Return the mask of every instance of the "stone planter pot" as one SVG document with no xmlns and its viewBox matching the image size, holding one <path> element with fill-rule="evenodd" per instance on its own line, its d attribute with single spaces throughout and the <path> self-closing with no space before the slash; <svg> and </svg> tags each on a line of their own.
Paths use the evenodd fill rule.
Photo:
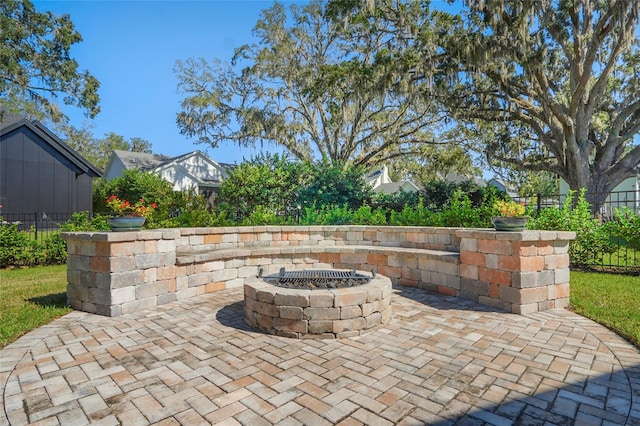
<svg viewBox="0 0 640 426">
<path fill-rule="evenodd" d="M 144 217 L 125 216 L 116 217 L 108 218 L 107 221 L 112 231 L 117 232 L 133 231 L 137 231 L 141 230 L 145 222 L 146 218 Z"/>
<path fill-rule="evenodd" d="M 495 229 L 498 231 L 523 231 L 526 229 L 526 225 L 528 221 L 528 217 L 522 216 L 516 217 L 492 217 L 491 219 Z"/>
</svg>

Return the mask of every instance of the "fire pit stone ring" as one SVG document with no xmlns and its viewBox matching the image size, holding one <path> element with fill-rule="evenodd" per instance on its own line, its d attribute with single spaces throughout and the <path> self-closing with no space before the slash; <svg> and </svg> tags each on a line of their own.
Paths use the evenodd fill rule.
<svg viewBox="0 0 640 426">
<path fill-rule="evenodd" d="M 289 288 L 274 284 L 273 279 L 283 275 L 282 269 L 280 273 L 265 277 L 253 277 L 246 279 L 244 286 L 245 314 L 244 319 L 249 326 L 259 331 L 285 337 L 302 338 L 330 339 L 357 336 L 371 331 L 377 326 L 388 323 L 391 319 L 391 304 L 392 286 L 389 278 L 379 275 L 373 275 L 367 283 L 341 288 L 318 288 L 310 289 L 298 282 L 296 288 Z M 354 278 L 354 272 L 358 279 L 366 276 L 363 271 L 323 270 L 311 270 L 292 271 L 288 273 L 297 277 L 301 274 L 308 277 L 324 276 L 333 271 L 349 278 Z M 333 274 L 330 279 L 336 279 Z"/>
</svg>

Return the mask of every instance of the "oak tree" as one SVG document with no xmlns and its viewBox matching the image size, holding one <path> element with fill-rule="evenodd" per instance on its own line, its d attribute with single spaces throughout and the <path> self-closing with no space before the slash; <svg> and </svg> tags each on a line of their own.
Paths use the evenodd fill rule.
<svg viewBox="0 0 640 426">
<path fill-rule="evenodd" d="M 30 0 L 1 0 L 0 5 L 0 99 L 6 99 L 12 104 L 20 100 L 30 101 L 49 117 L 57 122 L 65 118 L 55 101 L 61 96 L 64 104 L 76 106 L 85 110 L 90 117 L 94 117 L 99 111 L 98 80 L 88 72 L 79 69 L 78 64 L 70 55 L 71 47 L 82 40 L 68 15 L 56 16 L 50 12 L 38 12 Z"/>
<path fill-rule="evenodd" d="M 202 58 L 176 62 L 176 71 L 179 81 L 179 90 L 183 95 L 182 110 L 176 118 L 181 133 L 213 146 L 229 142 L 241 145 L 251 145 L 267 141 L 282 146 L 302 161 L 318 159 L 340 164 L 370 167 L 399 158 L 420 157 L 427 147 L 436 144 L 436 132 L 443 119 L 437 107 L 418 89 L 405 85 L 393 91 L 379 90 L 389 77 L 384 69 L 373 67 L 376 52 L 393 38 L 391 23 L 383 19 L 372 19 L 365 34 L 355 35 L 350 26 L 325 14 L 324 3 L 315 0 L 305 5 L 292 4 L 288 9 L 278 3 L 264 11 L 253 31 L 259 42 L 238 48 L 230 65 L 217 60 L 210 63 Z"/>
<path fill-rule="evenodd" d="M 609 193 L 625 178 L 636 176 L 640 165 L 640 44 L 638 37 L 640 2 L 633 0 L 615 0 L 604 2 L 585 0 L 498 0 L 470 1 L 458 16 L 450 14 L 446 20 L 420 23 L 394 9 L 392 1 L 380 0 L 375 13 L 384 12 L 389 20 L 405 18 L 403 30 L 396 36 L 413 40 L 406 49 L 393 51 L 384 59 L 397 61 L 408 70 L 405 77 L 419 88 L 427 86 L 434 89 L 431 93 L 446 106 L 457 123 L 467 126 L 484 145 L 484 153 L 489 160 L 523 170 L 550 172 L 562 178 L 576 191 L 584 187 L 595 212 Z M 437 33 L 437 49 L 424 41 Z M 421 3 L 424 15 L 430 12 L 428 3 Z M 437 27 L 445 21 L 449 27 Z"/>
</svg>

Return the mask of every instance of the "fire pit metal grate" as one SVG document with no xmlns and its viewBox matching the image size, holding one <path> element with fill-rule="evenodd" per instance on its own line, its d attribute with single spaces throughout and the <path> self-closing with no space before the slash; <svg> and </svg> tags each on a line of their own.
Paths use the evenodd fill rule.
<svg viewBox="0 0 640 426">
<path fill-rule="evenodd" d="M 281 268 L 278 274 L 262 277 L 262 270 L 260 270 L 259 277 L 264 279 L 268 283 L 282 287 L 295 288 L 340 288 L 357 286 L 369 283 L 376 276 L 372 271 L 372 277 L 359 273 L 354 270 L 349 271 L 339 270 L 300 270 L 286 271 L 285 268 Z"/>
</svg>

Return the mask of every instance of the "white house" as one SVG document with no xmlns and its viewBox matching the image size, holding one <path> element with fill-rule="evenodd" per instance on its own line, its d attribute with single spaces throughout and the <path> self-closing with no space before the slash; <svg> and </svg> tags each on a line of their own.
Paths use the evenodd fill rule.
<svg viewBox="0 0 640 426">
<path fill-rule="evenodd" d="M 600 212 L 603 216 L 610 216 L 616 208 L 626 207 L 636 212 L 640 212 L 640 167 L 638 173 L 635 177 L 628 178 L 624 180 L 614 188 L 601 207 Z M 562 179 L 560 179 L 559 187 L 561 198 L 565 197 L 569 192 L 569 185 Z"/>
<path fill-rule="evenodd" d="M 104 172 L 103 177 L 108 181 L 123 175 L 124 170 L 139 170 L 148 171 L 167 161 L 171 160 L 171 157 L 155 154 L 136 152 L 132 152 L 120 150 L 113 150 L 110 157 Z"/>
<path fill-rule="evenodd" d="M 233 165 L 216 162 L 200 151 L 196 151 L 176 157 L 170 157 L 154 154 L 113 150 L 104 174 L 105 179 L 110 180 L 123 174 L 124 170 L 130 170 L 135 169 L 154 173 L 173 184 L 173 189 L 177 191 L 193 191 L 198 194 L 202 194 L 208 199 L 218 192 L 222 181 L 228 177 L 228 171 Z"/>
<path fill-rule="evenodd" d="M 394 182 L 390 179 L 387 166 L 383 164 L 382 168 L 374 171 L 365 176 L 365 181 L 370 184 L 375 192 L 390 195 L 400 191 L 407 192 L 418 192 L 420 189 L 417 185 L 410 181 Z"/>
</svg>

